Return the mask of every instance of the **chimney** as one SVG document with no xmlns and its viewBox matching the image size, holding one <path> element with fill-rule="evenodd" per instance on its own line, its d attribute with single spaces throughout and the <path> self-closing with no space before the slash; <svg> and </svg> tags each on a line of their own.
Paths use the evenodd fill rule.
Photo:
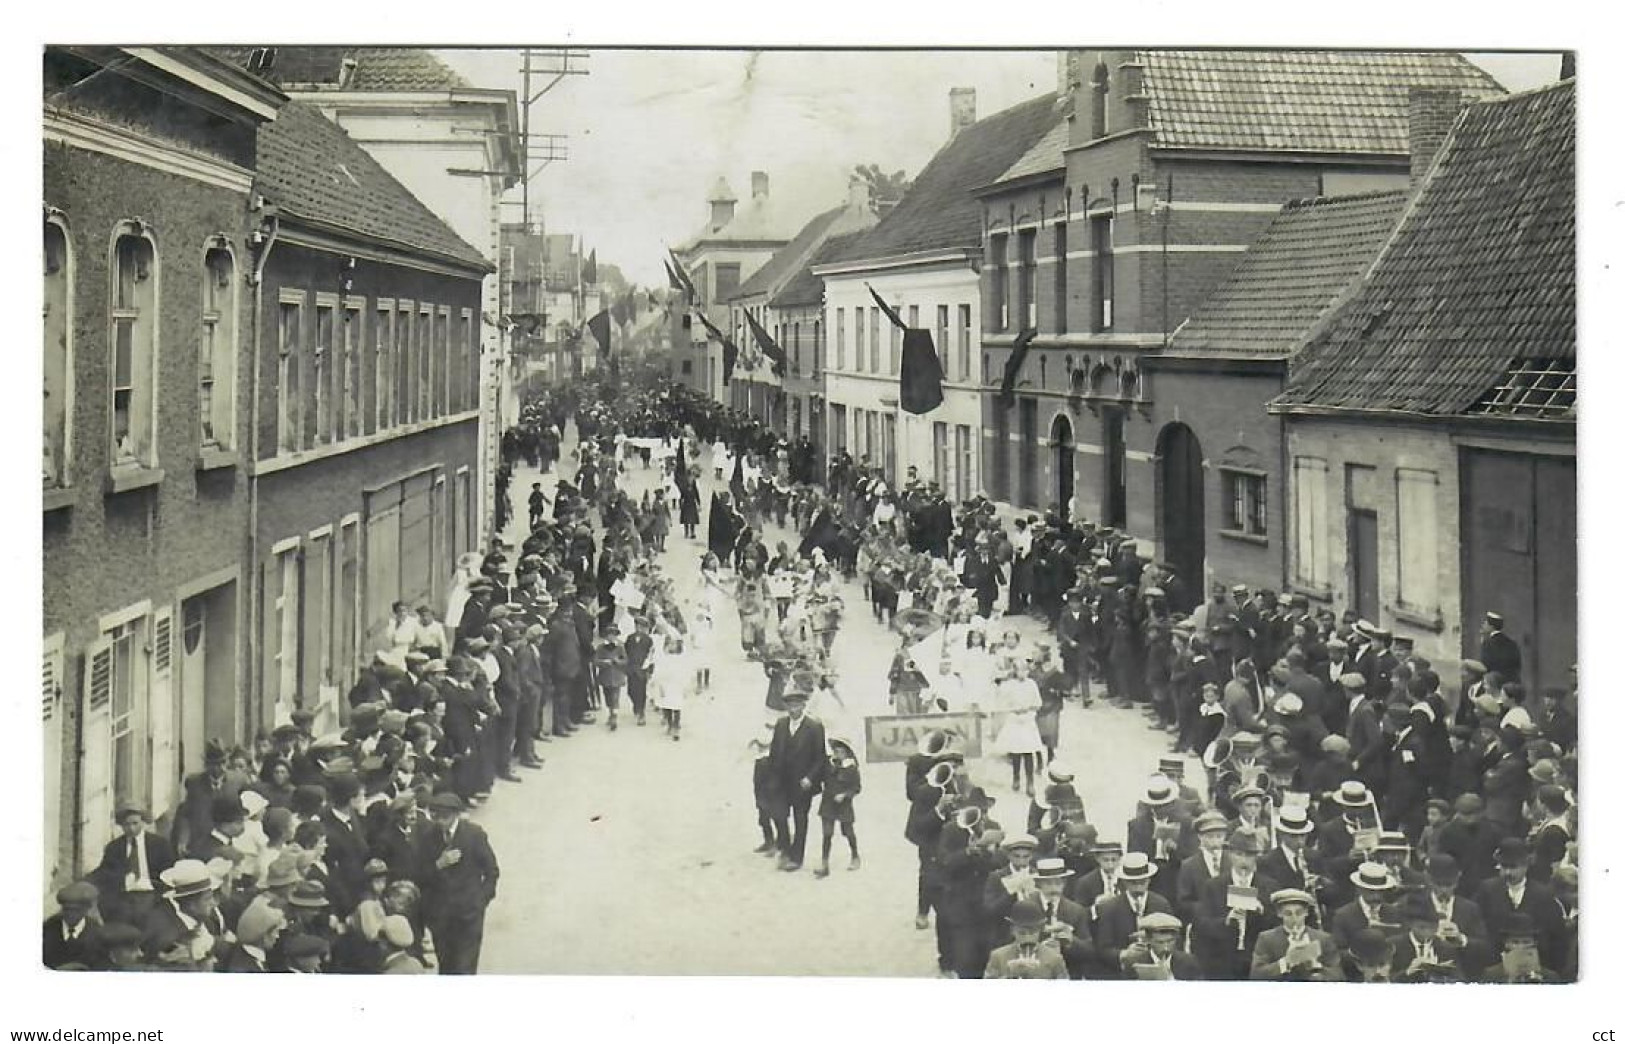
<svg viewBox="0 0 1625 1044">
<path fill-rule="evenodd" d="M 1427 174 L 1463 105 L 1459 89 L 1410 87 L 1408 94 L 1408 131 L 1411 185 L 1415 185 Z"/>
<path fill-rule="evenodd" d="M 751 175 L 751 193 L 753 199 L 763 199 L 769 197 L 769 175 L 762 171 L 753 171 Z"/>
<path fill-rule="evenodd" d="M 848 210 L 855 214 L 867 213 L 871 208 L 871 198 L 869 182 L 865 179 L 854 175 L 849 181 Z"/>
<path fill-rule="evenodd" d="M 1560 80 L 1574 79 L 1576 75 L 1576 53 L 1572 51 L 1563 51 L 1560 62 Z"/>
<path fill-rule="evenodd" d="M 1061 50 L 1056 52 L 1057 62 L 1057 81 L 1056 90 L 1059 97 L 1064 100 L 1070 98 L 1074 88 L 1081 78 L 1081 53 L 1074 50 Z"/>
<path fill-rule="evenodd" d="M 711 192 L 708 201 L 710 205 L 710 227 L 717 231 L 733 219 L 737 200 L 725 178 L 720 177 Z"/>
<path fill-rule="evenodd" d="M 962 131 L 976 122 L 976 92 L 974 88 L 956 87 L 950 89 L 950 141 Z"/>
<path fill-rule="evenodd" d="M 1098 139 L 1107 135 L 1107 94 L 1109 90 L 1109 71 L 1104 60 L 1097 62 L 1092 73 L 1089 85 L 1090 103 L 1090 140 Z"/>
</svg>

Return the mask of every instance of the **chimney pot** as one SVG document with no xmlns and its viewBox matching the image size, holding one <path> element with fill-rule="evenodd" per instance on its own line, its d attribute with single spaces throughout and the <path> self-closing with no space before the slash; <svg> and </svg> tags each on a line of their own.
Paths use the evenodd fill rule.
<svg viewBox="0 0 1625 1044">
<path fill-rule="evenodd" d="M 950 89 L 950 114 L 951 118 L 950 141 L 962 131 L 976 122 L 976 92 L 974 88 L 956 87 Z"/>
<path fill-rule="evenodd" d="M 1411 87 L 1408 92 L 1408 130 L 1411 184 L 1415 184 L 1427 174 L 1463 106 L 1463 99 L 1459 89 Z"/>
<path fill-rule="evenodd" d="M 769 175 L 762 171 L 753 171 L 751 175 L 752 198 L 766 198 L 769 194 Z"/>
<path fill-rule="evenodd" d="M 848 206 L 850 210 L 856 213 L 868 212 L 871 204 L 869 182 L 855 175 L 849 179 L 849 189 Z"/>
</svg>

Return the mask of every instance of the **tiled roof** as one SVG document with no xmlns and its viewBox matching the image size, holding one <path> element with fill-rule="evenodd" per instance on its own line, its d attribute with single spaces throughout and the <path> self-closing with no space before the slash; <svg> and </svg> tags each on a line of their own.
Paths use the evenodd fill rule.
<svg viewBox="0 0 1625 1044">
<path fill-rule="evenodd" d="M 1572 414 L 1572 381 L 1565 401 L 1560 385 L 1563 369 L 1572 370 L 1575 356 L 1575 112 L 1572 80 L 1558 85 L 1471 106 L 1462 114 L 1410 208 L 1364 284 L 1300 352 L 1277 406 L 1361 409 L 1436 415 L 1488 412 L 1527 417 L 1523 397 L 1497 391 L 1532 379 L 1556 385 L 1535 415 Z"/>
<path fill-rule="evenodd" d="M 778 250 L 738 288 L 734 300 L 771 291 L 819 244 L 827 230 L 844 211 L 845 207 L 837 207 L 816 216 L 785 246 Z"/>
<path fill-rule="evenodd" d="M 1289 203 L 1250 248 L 1226 282 L 1203 300 L 1196 312 L 1174 333 L 1168 355 L 1239 355 L 1283 358 L 1301 341 L 1313 325 L 1369 265 L 1397 222 L 1409 194 L 1403 190 Z"/>
<path fill-rule="evenodd" d="M 859 230 L 853 232 L 831 236 L 796 272 L 769 304 L 773 308 L 784 308 L 820 304 L 823 298 L 823 279 L 812 272 L 814 266 L 830 262 L 860 249 L 862 241 L 870 230 Z"/>
<path fill-rule="evenodd" d="M 1061 116 L 1059 98 L 1053 91 L 983 119 L 962 130 L 937 153 L 916 178 L 910 190 L 862 241 L 860 254 L 830 259 L 840 261 L 888 257 L 926 250 L 978 246 L 982 237 L 982 203 L 971 192 L 994 181 L 1056 125 Z"/>
<path fill-rule="evenodd" d="M 1494 78 L 1457 54 L 1335 51 L 1235 50 L 1186 51 L 1145 50 L 1135 54 L 1144 68 L 1143 89 L 1149 102 L 1148 117 L 1158 145 L 1202 149 L 1273 150 L 1404 155 L 1408 150 L 1407 89 L 1413 87 L 1458 89 L 1470 101 L 1503 93 Z"/>
<path fill-rule="evenodd" d="M 1029 175 L 1063 171 L 1065 165 L 1064 150 L 1069 141 L 1069 124 L 1059 112 L 1056 124 L 999 178 L 998 182 L 1007 182 Z"/>
<path fill-rule="evenodd" d="M 336 89 L 344 58 L 356 61 L 354 74 L 343 89 L 357 92 L 430 91 L 464 89 L 471 86 L 467 81 L 427 49 L 400 47 L 356 47 L 278 46 L 272 68 L 263 75 L 273 82 L 286 85 L 315 86 Z M 235 46 L 217 46 L 208 49 L 234 63 L 244 67 L 255 47 Z"/>
<path fill-rule="evenodd" d="M 292 101 L 281 109 L 277 118 L 259 130 L 257 186 L 286 215 L 340 228 L 353 234 L 490 270 L 488 262 L 337 126 L 309 105 Z"/>
</svg>

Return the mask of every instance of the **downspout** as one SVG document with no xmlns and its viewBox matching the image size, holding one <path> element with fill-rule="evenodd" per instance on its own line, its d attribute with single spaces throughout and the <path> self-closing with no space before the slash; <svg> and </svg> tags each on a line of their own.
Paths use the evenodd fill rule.
<svg viewBox="0 0 1625 1044">
<path fill-rule="evenodd" d="M 258 456 L 261 402 L 260 394 L 264 324 L 263 297 L 264 272 L 280 231 L 280 222 L 274 208 L 264 206 L 262 197 L 255 196 L 254 202 L 262 213 L 261 224 L 250 236 L 256 256 L 250 278 L 253 289 L 252 358 L 250 396 L 250 428 L 244 443 L 244 457 L 249 479 L 249 515 L 247 541 L 248 589 L 249 604 L 243 616 L 245 623 L 243 628 L 247 682 L 244 691 L 252 694 L 250 715 L 257 727 L 263 713 L 263 692 L 258 681 L 260 669 L 258 643 L 264 625 L 260 616 L 263 599 L 263 583 L 258 554 L 259 479 L 256 473 Z"/>
</svg>

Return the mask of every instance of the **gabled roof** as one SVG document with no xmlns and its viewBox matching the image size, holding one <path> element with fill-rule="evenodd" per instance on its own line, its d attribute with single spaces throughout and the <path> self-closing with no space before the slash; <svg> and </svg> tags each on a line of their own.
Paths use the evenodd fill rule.
<svg viewBox="0 0 1625 1044">
<path fill-rule="evenodd" d="M 1367 268 L 1392 231 L 1409 196 L 1404 189 L 1342 197 L 1316 199 L 1287 204 L 1246 253 L 1226 282 L 1204 299 L 1194 314 L 1173 334 L 1167 356 L 1237 355 L 1276 358 L 1287 356 L 1328 309 Z"/>
<path fill-rule="evenodd" d="M 272 82 L 293 87 L 364 92 L 405 92 L 467 89 L 472 85 L 427 49 L 403 47 L 280 46 L 276 48 L 271 68 L 261 74 Z M 245 66 L 256 47 L 220 46 L 208 49 L 237 65 Z M 353 60 L 356 66 L 348 82 L 339 87 L 345 59 Z"/>
<path fill-rule="evenodd" d="M 1573 81 L 1471 106 L 1462 113 L 1415 198 L 1362 286 L 1304 346 L 1275 409 L 1347 409 L 1441 416 L 1480 413 L 1573 419 L 1572 377 L 1575 354 L 1575 114 Z M 1521 381 L 1552 387 L 1530 410 L 1530 397 L 1516 393 Z"/>
<path fill-rule="evenodd" d="M 1069 141 L 1070 128 L 1063 112 L 1057 114 L 1057 123 L 1008 169 L 997 180 L 1001 183 L 1011 181 L 1034 174 L 1059 173 L 1065 169 L 1064 151 Z"/>
<path fill-rule="evenodd" d="M 1065 102 L 1052 91 L 976 122 L 953 137 L 920 172 L 910 189 L 861 243 L 861 253 L 829 259 L 833 262 L 889 257 L 928 250 L 979 246 L 982 238 L 983 204 L 971 192 L 992 182 L 1055 126 Z"/>
<path fill-rule="evenodd" d="M 794 268 L 803 259 L 816 248 L 829 228 L 844 211 L 846 207 L 837 207 L 816 216 L 785 246 L 777 251 L 740 286 L 732 299 L 735 300 L 772 291 Z"/>
<path fill-rule="evenodd" d="M 860 248 L 861 241 L 872 230 L 864 229 L 830 236 L 799 268 L 779 292 L 769 301 L 769 306 L 776 309 L 821 304 L 823 299 L 824 280 L 812 272 L 814 266 L 830 262 Z"/>
<path fill-rule="evenodd" d="M 1470 101 L 1503 93 L 1495 79 L 1457 54 L 1342 51 L 1233 50 L 1167 51 L 1136 51 L 1136 60 L 1144 66 L 1143 85 L 1156 146 L 1203 149 L 1384 154 L 1396 155 L 1408 152 L 1408 88 L 1456 88 Z"/>
<path fill-rule="evenodd" d="M 286 216 L 488 271 L 492 269 L 481 253 L 461 238 L 346 133 L 312 106 L 292 101 L 282 108 L 277 119 L 259 129 L 256 185 Z"/>
</svg>

